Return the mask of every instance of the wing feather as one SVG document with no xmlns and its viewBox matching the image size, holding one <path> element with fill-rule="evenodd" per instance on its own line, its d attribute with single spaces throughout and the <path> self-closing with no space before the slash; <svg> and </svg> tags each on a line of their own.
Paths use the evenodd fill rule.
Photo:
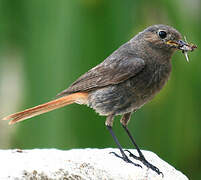
<svg viewBox="0 0 201 180">
<path fill-rule="evenodd" d="M 120 83 L 134 76 L 140 72 L 141 71 L 142 71 L 145 66 L 145 61 L 140 58 L 128 57 L 130 58 L 118 59 L 118 61 L 114 59 L 109 61 L 104 61 L 84 74 L 79 78 L 68 88 L 57 95 L 57 96 L 61 96 L 72 93 L 82 91 L 89 91 L 98 88 L 116 84 Z"/>
</svg>

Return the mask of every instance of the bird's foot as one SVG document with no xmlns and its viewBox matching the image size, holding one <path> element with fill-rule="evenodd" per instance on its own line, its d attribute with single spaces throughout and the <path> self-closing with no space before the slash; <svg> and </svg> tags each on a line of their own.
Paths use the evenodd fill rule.
<svg viewBox="0 0 201 180">
<path fill-rule="evenodd" d="M 114 154 L 115 156 L 124 160 L 125 162 L 130 163 L 138 167 L 141 167 L 142 169 L 142 166 L 133 162 L 124 154 L 121 155 L 123 156 L 121 156 L 114 152 L 110 152 L 110 154 Z"/>
<path fill-rule="evenodd" d="M 146 167 L 151 169 L 157 173 L 159 176 L 161 173 L 162 177 L 164 177 L 163 173 L 155 166 L 150 163 L 146 160 L 144 156 L 141 156 L 139 157 L 135 155 L 128 150 L 124 150 L 129 153 L 129 156 L 133 158 L 142 162 Z"/>
</svg>

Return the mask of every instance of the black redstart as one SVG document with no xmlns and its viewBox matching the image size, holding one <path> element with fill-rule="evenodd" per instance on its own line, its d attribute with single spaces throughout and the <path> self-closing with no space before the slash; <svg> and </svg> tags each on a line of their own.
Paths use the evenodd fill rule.
<svg viewBox="0 0 201 180">
<path fill-rule="evenodd" d="M 8 124 L 12 124 L 52 110 L 74 103 L 84 104 L 92 108 L 101 115 L 107 116 L 105 123 L 120 151 L 121 156 L 113 152 L 118 157 L 129 163 L 139 166 L 141 166 L 131 161 L 125 153 L 125 151 L 129 152 L 129 156 L 134 158 L 142 162 L 146 166 L 159 174 L 161 174 L 160 170 L 146 160 L 130 133 L 127 127 L 129 121 L 132 113 L 136 111 L 141 107 L 152 99 L 162 88 L 168 79 L 171 71 L 171 58 L 174 52 L 179 49 L 187 56 L 187 51 L 193 51 L 196 47 L 195 45 L 182 41 L 182 36 L 177 30 L 169 26 L 163 25 L 153 25 L 140 32 L 129 41 L 121 46 L 101 63 L 87 72 L 75 81 L 70 87 L 59 94 L 57 99 L 35 107 L 8 116 L 2 119 L 7 120 L 13 119 Z M 123 115 L 120 121 L 139 154 L 139 158 L 127 150 L 123 150 L 114 133 L 112 130 L 113 120 L 116 115 Z"/>
</svg>

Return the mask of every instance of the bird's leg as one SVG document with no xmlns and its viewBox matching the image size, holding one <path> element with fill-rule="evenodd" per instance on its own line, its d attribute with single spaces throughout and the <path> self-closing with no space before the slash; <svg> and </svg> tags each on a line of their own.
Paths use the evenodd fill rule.
<svg viewBox="0 0 201 180">
<path fill-rule="evenodd" d="M 164 175 L 163 174 L 158 168 L 147 161 L 142 153 L 140 149 L 136 143 L 130 132 L 127 127 L 127 125 L 130 119 L 131 115 L 131 113 L 128 113 L 124 115 L 123 116 L 121 120 L 122 127 L 124 128 L 130 139 L 132 143 L 135 147 L 139 155 L 139 157 L 138 157 L 133 154 L 128 150 L 124 150 L 128 152 L 129 152 L 129 156 L 134 158 L 135 159 L 140 161 L 146 166 L 154 171 L 158 174 L 160 175 L 160 174 Z"/>
<path fill-rule="evenodd" d="M 160 174 L 164 175 L 163 174 L 158 168 L 147 161 L 142 153 L 140 149 L 131 135 L 127 127 L 123 125 L 122 125 L 123 127 L 126 131 L 133 144 L 136 148 L 137 151 L 139 155 L 139 157 L 138 157 L 133 154 L 128 150 L 125 151 L 129 152 L 129 156 L 134 158 L 135 159 L 139 160 L 140 161 L 146 166 L 154 171 L 158 174 L 160 175 Z"/>
<path fill-rule="evenodd" d="M 133 162 L 129 159 L 123 150 L 123 149 L 114 133 L 112 129 L 112 125 L 114 116 L 108 116 L 105 125 L 106 123 L 106 127 L 107 127 L 115 142 L 119 149 L 122 156 L 120 156 L 116 153 L 114 152 L 110 152 L 113 154 L 117 157 L 118 157 L 124 160 L 125 162 L 130 163 L 136 166 L 141 167 L 140 165 Z"/>
<path fill-rule="evenodd" d="M 140 149 L 136 143 L 134 139 L 129 131 L 127 127 L 127 125 L 131 117 L 131 112 L 124 114 L 121 119 L 120 121 L 122 125 L 123 129 L 124 128 L 133 144 L 135 147 L 141 159 L 145 159 L 144 156 L 140 150 Z M 136 156 L 136 159 L 140 158 Z M 134 154 L 133 156 L 135 156 Z"/>
</svg>

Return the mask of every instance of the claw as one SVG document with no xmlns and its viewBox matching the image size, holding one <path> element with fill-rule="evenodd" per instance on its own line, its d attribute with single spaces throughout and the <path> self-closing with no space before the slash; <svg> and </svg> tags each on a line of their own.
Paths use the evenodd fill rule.
<svg viewBox="0 0 201 180">
<path fill-rule="evenodd" d="M 163 173 L 155 166 L 150 163 L 142 156 L 143 157 L 138 157 L 132 153 L 128 150 L 124 150 L 129 153 L 129 156 L 133 158 L 142 162 L 146 167 L 151 169 L 157 173 L 159 176 L 161 173 L 162 177 L 164 177 Z"/>
<path fill-rule="evenodd" d="M 115 156 L 124 160 L 125 162 L 130 163 L 138 167 L 142 168 L 142 166 L 131 161 L 127 156 L 122 156 L 124 157 L 119 156 L 118 154 L 114 152 L 110 152 L 110 154 L 114 154 Z"/>
</svg>

